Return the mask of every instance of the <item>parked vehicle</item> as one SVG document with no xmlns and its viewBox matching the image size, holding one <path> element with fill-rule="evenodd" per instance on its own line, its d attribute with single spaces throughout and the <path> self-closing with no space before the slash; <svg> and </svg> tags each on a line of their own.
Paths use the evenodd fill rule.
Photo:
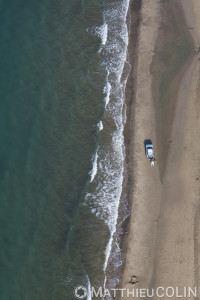
<svg viewBox="0 0 200 300">
<path fill-rule="evenodd" d="M 145 145 L 145 151 L 147 159 L 149 159 L 151 163 L 151 166 L 154 166 L 156 161 L 154 154 L 154 150 L 153 145 L 152 143 L 149 143 Z"/>
</svg>

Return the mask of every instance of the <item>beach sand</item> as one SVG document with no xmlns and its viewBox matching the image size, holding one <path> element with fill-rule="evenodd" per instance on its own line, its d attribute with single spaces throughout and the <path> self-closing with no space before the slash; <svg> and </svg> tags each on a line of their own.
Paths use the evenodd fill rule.
<svg viewBox="0 0 200 300">
<path fill-rule="evenodd" d="M 155 289 L 162 286 L 165 290 L 170 286 L 179 289 L 180 295 L 184 287 L 200 287 L 200 150 L 200 56 L 194 52 L 193 45 L 200 45 L 200 0 L 179 0 L 156 1 L 142 0 L 141 15 L 137 48 L 137 58 L 132 69 L 133 90 L 127 94 L 131 97 L 129 109 L 131 127 L 130 131 L 131 137 L 129 149 L 130 193 L 131 213 L 128 228 L 128 232 L 123 242 L 123 258 L 119 288 L 132 290 L 133 286 L 129 282 L 134 274 L 138 281 L 134 289 Z M 154 145 L 157 162 L 156 167 L 151 167 L 149 161 L 145 158 L 144 139 L 151 139 Z M 123 299 L 129 298 L 124 294 Z M 170 299 L 177 299 L 176 295 Z M 152 299 L 159 299 L 155 295 Z M 163 299 L 167 299 L 166 295 Z"/>
</svg>

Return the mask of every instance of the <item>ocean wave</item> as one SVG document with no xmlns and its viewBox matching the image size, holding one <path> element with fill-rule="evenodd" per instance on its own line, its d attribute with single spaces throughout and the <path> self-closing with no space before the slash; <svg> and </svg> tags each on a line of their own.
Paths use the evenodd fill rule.
<svg viewBox="0 0 200 300">
<path fill-rule="evenodd" d="M 101 38 L 102 44 L 102 46 L 106 44 L 108 35 L 108 26 L 105 22 L 100 28 L 99 34 Z"/>
<path fill-rule="evenodd" d="M 106 108 L 110 100 L 111 86 L 110 82 L 109 81 L 109 75 L 110 73 L 108 69 L 107 70 L 106 84 L 103 91 L 106 95 L 104 99 L 105 99 L 105 106 Z"/>
<path fill-rule="evenodd" d="M 105 260 L 103 268 L 106 272 L 111 252 L 118 219 L 118 210 L 122 193 L 125 162 L 125 150 L 123 133 L 125 120 L 125 88 L 128 74 L 123 74 L 124 68 L 127 58 L 128 34 L 128 30 L 126 22 L 129 4 L 129 0 L 124 0 L 117 3 L 109 3 L 108 7 L 105 7 L 103 18 L 104 18 L 104 24 L 92 31 L 101 37 L 102 43 L 101 47 L 102 65 L 107 73 L 105 88 L 104 86 L 105 102 L 104 131 L 100 133 L 104 142 L 98 144 L 98 157 L 96 152 L 93 162 L 93 167 L 90 180 L 93 184 L 93 188 L 89 189 L 85 197 L 85 203 L 91 207 L 91 211 L 104 221 L 107 225 L 110 231 L 110 239 L 107 244 L 105 251 Z M 112 138 L 106 140 L 104 135 Z M 112 132 L 110 131 L 112 127 Z"/>
<path fill-rule="evenodd" d="M 93 167 L 91 171 L 91 177 L 90 181 L 91 183 L 94 179 L 97 173 L 97 167 L 98 169 L 97 165 L 98 153 L 97 154 L 98 149 L 97 148 L 96 152 L 93 157 Z"/>
<path fill-rule="evenodd" d="M 91 290 L 91 286 L 90 282 L 89 277 L 90 276 L 86 275 L 87 285 L 87 300 L 92 300 Z"/>
<path fill-rule="evenodd" d="M 99 131 L 103 130 L 103 122 L 101 121 L 99 121 L 97 125 Z"/>
<path fill-rule="evenodd" d="M 96 26 L 90 29 L 88 28 L 85 30 L 89 33 L 97 36 L 101 39 L 101 46 L 98 52 L 101 52 L 102 49 L 105 44 L 106 44 L 108 35 L 108 25 L 105 23 L 100 26 Z"/>
</svg>

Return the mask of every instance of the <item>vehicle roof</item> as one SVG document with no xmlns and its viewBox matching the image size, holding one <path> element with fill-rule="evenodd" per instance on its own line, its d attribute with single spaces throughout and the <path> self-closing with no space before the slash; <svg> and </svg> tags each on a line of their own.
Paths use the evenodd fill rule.
<svg viewBox="0 0 200 300">
<path fill-rule="evenodd" d="M 153 148 L 153 145 L 151 144 L 146 144 L 146 147 Z"/>
<path fill-rule="evenodd" d="M 153 154 L 153 149 L 148 149 L 148 153 L 151 154 Z"/>
</svg>

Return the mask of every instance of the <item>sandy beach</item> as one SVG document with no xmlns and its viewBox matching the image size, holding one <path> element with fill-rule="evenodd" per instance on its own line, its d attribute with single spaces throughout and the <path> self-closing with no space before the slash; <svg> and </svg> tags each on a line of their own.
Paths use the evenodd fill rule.
<svg viewBox="0 0 200 300">
<path fill-rule="evenodd" d="M 196 50 L 200 42 L 200 2 L 196 0 L 153 1 L 143 0 L 140 15 L 139 36 L 137 46 L 137 58 L 132 69 L 133 90 L 127 94 L 131 98 L 129 108 L 131 127 L 130 131 L 131 137 L 129 150 L 130 192 L 131 213 L 126 237 L 123 242 L 123 262 L 119 287 L 126 289 L 151 290 L 161 287 L 164 294 L 168 287 L 178 288 L 180 295 L 185 287 L 200 287 L 200 174 L 200 84 L 200 57 Z M 151 139 L 154 145 L 157 162 L 156 167 L 151 167 L 149 161 L 145 158 L 144 147 L 144 139 Z M 129 283 L 134 274 L 139 282 L 134 286 Z M 137 298 L 145 298 L 140 293 Z M 177 299 L 176 294 L 170 299 Z M 151 299 L 158 299 L 157 294 Z M 169 298 L 165 294 L 163 299 Z M 191 299 L 195 298 L 191 295 Z"/>
</svg>

